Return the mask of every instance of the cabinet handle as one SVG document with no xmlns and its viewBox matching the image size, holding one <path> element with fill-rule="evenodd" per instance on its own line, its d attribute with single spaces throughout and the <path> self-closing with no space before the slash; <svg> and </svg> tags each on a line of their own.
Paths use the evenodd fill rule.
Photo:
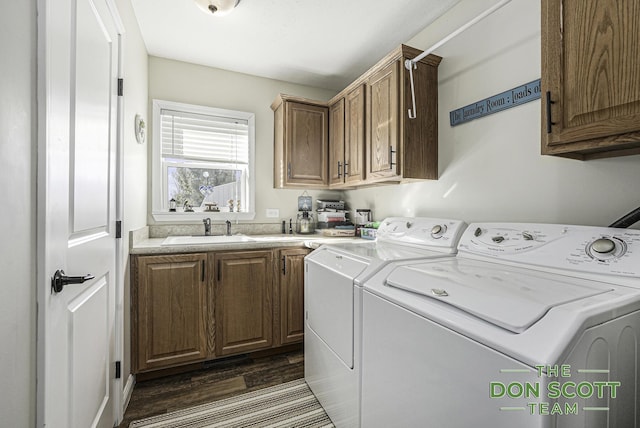
<svg viewBox="0 0 640 428">
<path fill-rule="evenodd" d="M 205 260 L 202 260 L 201 279 L 202 282 L 206 281 L 205 280 Z"/>
<path fill-rule="evenodd" d="M 546 91 L 546 112 L 547 128 L 547 132 L 549 135 L 552 131 L 552 125 L 554 125 L 557 123 L 553 122 L 552 123 L 551 106 L 553 104 L 555 104 L 555 102 L 551 100 L 551 98 L 550 91 Z"/>
<path fill-rule="evenodd" d="M 283 256 L 282 258 L 282 262 L 283 266 L 282 269 L 283 275 L 286 275 L 286 256 Z"/>
<path fill-rule="evenodd" d="M 345 178 L 348 174 L 349 175 L 347 167 L 349 166 L 349 163 L 345 162 L 344 165 L 344 172 Z"/>
<path fill-rule="evenodd" d="M 217 265 L 217 281 L 220 282 L 221 280 L 221 264 L 220 260 L 218 260 Z"/>
<path fill-rule="evenodd" d="M 339 179 L 342 175 L 341 168 L 342 170 L 342 165 L 340 161 L 337 162 L 338 166 L 338 173 L 337 175 Z"/>
<path fill-rule="evenodd" d="M 390 144 L 389 149 L 389 159 L 390 169 L 392 170 L 395 164 L 397 163 L 393 162 L 393 154 L 397 152 L 395 151 L 394 151 L 392 146 Z"/>
<path fill-rule="evenodd" d="M 291 178 L 291 164 L 292 163 L 288 162 L 287 167 L 287 177 L 290 178 Z"/>
</svg>

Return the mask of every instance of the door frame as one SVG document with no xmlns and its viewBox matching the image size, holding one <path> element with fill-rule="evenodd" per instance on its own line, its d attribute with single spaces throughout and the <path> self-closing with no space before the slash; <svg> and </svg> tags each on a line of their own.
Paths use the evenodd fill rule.
<svg viewBox="0 0 640 428">
<path fill-rule="evenodd" d="M 124 221 L 124 116 L 124 91 L 117 97 L 116 138 L 116 220 L 120 222 L 120 238 L 116 238 L 116 260 L 115 269 L 116 273 L 115 312 L 115 340 L 114 355 L 115 361 L 120 362 L 120 376 L 114 380 L 114 421 L 118 426 L 123 419 L 126 400 L 123 393 L 125 379 L 122 371 L 124 356 L 124 277 L 126 268 L 123 256 L 127 250 L 124 246 L 124 239 L 121 235 L 125 233 L 123 227 Z M 106 0 L 113 17 L 118 33 L 118 60 L 117 73 L 119 82 L 124 80 L 124 41 L 125 27 L 117 8 L 114 0 Z"/>
<path fill-rule="evenodd" d="M 47 28 L 54 23 L 47 22 L 48 8 L 57 7 L 47 0 L 37 0 L 36 5 L 37 16 L 36 63 L 37 73 L 36 82 L 37 116 L 36 137 L 37 141 L 36 220 L 36 255 L 34 264 L 36 268 L 36 312 L 37 316 L 36 329 L 36 427 L 43 427 L 45 422 L 45 367 L 46 297 L 50 290 L 51 277 L 45 266 L 47 248 L 45 247 L 46 221 L 46 211 L 47 159 L 47 83 L 50 77 L 47 72 Z M 116 279 L 115 284 L 115 301 L 114 327 L 115 331 L 114 360 L 122 363 L 124 356 L 124 314 L 123 309 L 125 264 L 123 258 L 125 249 L 122 238 L 116 240 L 114 251 Z M 123 162 L 124 158 L 124 96 L 117 96 L 116 109 L 116 137 L 115 184 L 116 220 L 122 223 L 124 210 Z M 118 11 L 115 0 L 103 0 L 107 4 L 118 34 L 118 55 L 117 76 L 119 80 L 123 78 L 124 42 L 125 27 Z M 122 422 L 124 411 L 123 380 L 122 373 L 119 379 L 112 379 L 113 410 L 115 424 Z"/>
</svg>

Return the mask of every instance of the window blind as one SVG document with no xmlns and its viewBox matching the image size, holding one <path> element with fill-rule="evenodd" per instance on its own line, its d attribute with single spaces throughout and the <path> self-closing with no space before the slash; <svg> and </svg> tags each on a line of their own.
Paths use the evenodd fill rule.
<svg viewBox="0 0 640 428">
<path fill-rule="evenodd" d="M 248 135 L 249 129 L 248 122 L 242 119 L 196 114 L 162 109 L 160 114 L 161 142 L 161 153 L 163 158 L 195 160 L 240 164 L 249 164 L 249 140 Z"/>
</svg>

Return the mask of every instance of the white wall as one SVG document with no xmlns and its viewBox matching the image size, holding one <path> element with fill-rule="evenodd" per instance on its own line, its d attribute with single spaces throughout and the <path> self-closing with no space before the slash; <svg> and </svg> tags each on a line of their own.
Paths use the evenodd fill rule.
<svg viewBox="0 0 640 428">
<path fill-rule="evenodd" d="M 535 101 L 454 127 L 449 126 L 449 112 L 536 79 L 540 78 L 540 1 L 514 0 L 491 16 L 436 51 L 443 59 L 439 69 L 439 180 L 364 189 L 346 192 L 346 199 L 353 208 L 371 207 L 377 219 L 392 215 L 413 215 L 457 218 L 468 221 L 514 221 L 601 225 L 607 225 L 639 205 L 640 156 L 587 161 L 586 162 L 540 155 L 540 100 Z M 406 43 L 424 50 L 496 2 L 496 0 L 463 0 L 447 14 Z"/>
<path fill-rule="evenodd" d="M 256 133 L 256 215 L 254 222 L 278 223 L 281 219 L 295 218 L 297 207 L 297 198 L 303 190 L 273 189 L 273 112 L 270 107 L 279 92 L 324 101 L 335 95 L 335 91 L 320 89 L 259 77 L 176 61 L 157 57 L 149 57 L 149 98 L 208 106 L 255 113 Z M 265 217 L 265 208 L 280 208 L 280 219 L 274 219 Z M 308 191 L 314 200 L 320 195 L 339 197 L 339 192 Z M 153 224 L 153 219 L 149 217 L 149 224 Z"/>
<path fill-rule="evenodd" d="M 148 56 L 130 0 L 115 0 L 126 31 L 124 35 L 123 48 L 124 108 L 123 123 L 124 129 L 123 202 L 123 264 L 126 269 L 124 273 L 124 287 L 122 313 L 124 317 L 124 336 L 123 340 L 124 356 L 122 370 L 124 382 L 127 382 L 131 367 L 130 360 L 130 274 L 128 261 L 129 231 L 144 227 L 147 222 L 147 153 L 148 141 L 142 144 L 136 142 L 134 130 L 134 121 L 137 113 L 149 124 L 149 119 L 147 110 L 148 102 Z"/>
<path fill-rule="evenodd" d="M 35 425 L 35 303 L 36 299 L 35 278 L 35 189 L 36 105 L 35 94 L 36 0 L 15 2 L 4 2 L 0 16 L 0 55 L 2 59 L 2 78 L 0 82 L 0 177 L 2 205 L 0 217 L 3 228 L 0 241 L 0 267 L 2 295 L 0 300 L 0 418 L 2 427 L 27 427 Z"/>
</svg>

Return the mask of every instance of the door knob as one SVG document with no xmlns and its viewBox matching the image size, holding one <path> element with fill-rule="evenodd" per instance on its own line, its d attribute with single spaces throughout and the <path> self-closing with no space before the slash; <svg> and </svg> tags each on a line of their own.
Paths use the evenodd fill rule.
<svg viewBox="0 0 640 428">
<path fill-rule="evenodd" d="M 51 280 L 51 285 L 54 292 L 58 293 L 62 291 L 65 285 L 72 284 L 80 284 L 92 279 L 94 279 L 94 276 L 90 274 L 83 276 L 67 276 L 63 270 L 57 270 Z"/>
</svg>

